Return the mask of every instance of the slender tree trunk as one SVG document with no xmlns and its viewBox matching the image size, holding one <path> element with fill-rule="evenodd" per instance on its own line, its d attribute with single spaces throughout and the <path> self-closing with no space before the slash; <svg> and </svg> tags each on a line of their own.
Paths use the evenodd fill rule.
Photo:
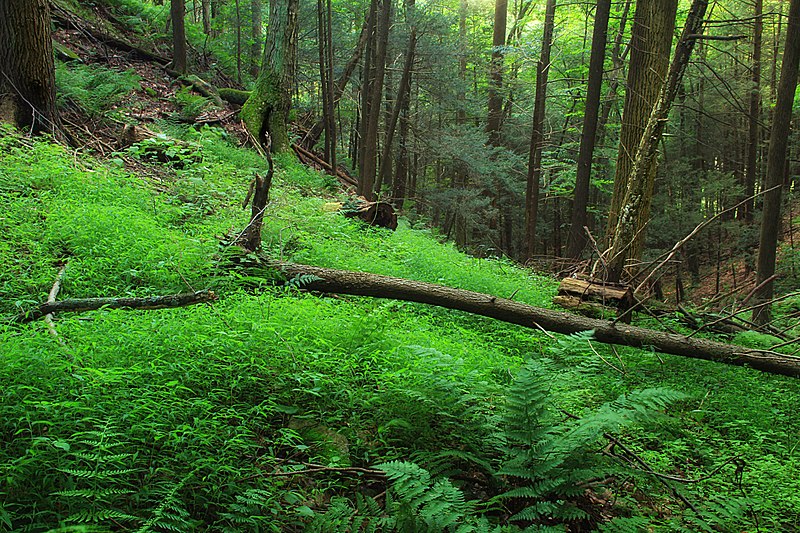
<svg viewBox="0 0 800 533">
<path fill-rule="evenodd" d="M 327 117 L 328 133 L 325 135 L 330 137 L 330 162 L 334 175 L 336 174 L 338 167 L 336 147 L 337 133 L 335 112 L 336 114 L 336 91 L 334 87 L 334 54 L 332 34 L 332 0 L 326 0 L 326 46 L 327 74 L 326 78 L 327 84 L 327 102 L 329 110 Z"/>
<path fill-rule="evenodd" d="M 541 56 L 537 65 L 536 90 L 534 100 L 533 121 L 528 166 L 525 205 L 525 224 L 526 228 L 525 241 L 525 258 L 529 260 L 534 257 L 539 198 L 539 188 L 542 170 L 541 165 L 542 151 L 544 143 L 544 131 L 545 103 L 550 62 L 551 49 L 553 38 L 556 0 L 547 0 L 544 25 Z"/>
<path fill-rule="evenodd" d="M 496 0 L 495 3 L 492 53 L 489 71 L 489 86 L 488 113 L 486 130 L 488 134 L 490 146 L 500 146 L 503 96 L 501 94 L 503 79 L 503 49 L 506 37 L 506 25 L 508 10 L 508 0 Z"/>
<path fill-rule="evenodd" d="M 326 23 L 327 13 L 325 6 L 324 0 L 317 0 L 317 38 L 319 65 L 320 83 L 320 94 L 325 136 L 324 150 L 323 155 L 324 160 L 330 162 L 331 154 L 331 136 L 329 114 L 332 113 L 332 109 L 329 105 L 328 98 L 329 94 L 328 87 L 329 81 L 328 77 L 327 58 L 327 40 L 326 33 L 327 27 Z M 331 173 L 335 175 L 335 167 L 331 166 Z"/>
<path fill-rule="evenodd" d="M 398 95 L 394 103 L 386 128 L 386 136 L 380 164 L 376 189 L 380 190 L 383 183 L 390 184 L 392 180 L 391 175 L 391 156 L 394 134 L 401 111 L 405 105 L 406 100 L 410 98 L 412 73 L 415 56 L 417 37 L 417 29 L 413 21 L 414 0 L 407 0 L 406 7 L 408 17 L 412 23 L 405 55 L 405 61 L 398 89 Z"/>
<path fill-rule="evenodd" d="M 0 4 L 0 121 L 6 121 L 36 132 L 46 132 L 60 136 L 60 122 L 56 104 L 54 61 L 51 37 L 49 4 L 47 0 L 3 0 Z"/>
<path fill-rule="evenodd" d="M 261 71 L 250 97 L 242 108 L 242 117 L 250 133 L 264 146 L 270 145 L 274 151 L 283 151 L 289 149 L 288 130 L 287 126 L 295 77 L 296 61 L 298 0 L 270 0 L 269 26 L 266 39 Z"/>
<path fill-rule="evenodd" d="M 569 237 L 567 255 L 575 259 L 579 258 L 587 242 L 587 236 L 583 227 L 587 225 L 587 209 L 594 148 L 597 131 L 600 102 L 607 35 L 611 4 L 611 0 L 598 0 L 595 16 L 586 100 L 582 133 L 577 166 L 577 172 L 570 232 Z"/>
<path fill-rule="evenodd" d="M 242 79 L 242 26 L 240 6 L 240 0 L 235 0 L 236 26 L 236 76 L 237 80 L 241 85 Z"/>
<path fill-rule="evenodd" d="M 780 223 L 781 207 L 781 200 L 788 140 L 798 75 L 798 64 L 800 60 L 800 0 L 791 0 L 786 35 L 786 40 L 770 139 L 767 166 L 766 191 L 764 196 L 757 268 L 757 286 L 760 287 L 755 294 L 756 301 L 766 305 L 754 311 L 753 321 L 759 324 L 767 324 L 771 318 L 771 306 L 768 302 L 772 299 L 774 292 L 774 283 L 771 279 L 775 272 L 775 265 Z"/>
<path fill-rule="evenodd" d="M 173 44 L 173 63 L 172 68 L 177 72 L 183 74 L 187 73 L 187 50 L 184 21 L 185 5 L 184 0 L 171 0 L 171 8 L 170 13 L 172 22 Z"/>
<path fill-rule="evenodd" d="M 703 19 L 708 6 L 708 0 L 693 0 L 682 34 L 675 51 L 666 82 L 662 84 L 659 96 L 642 133 L 623 191 L 623 197 L 618 203 L 617 219 L 609 221 L 609 227 L 614 230 L 609 233 L 611 245 L 606 252 L 608 280 L 615 282 L 619 280 L 630 259 L 639 260 L 642 252 L 644 231 L 649 220 L 649 209 L 653 190 L 654 168 L 658 146 L 665 127 L 672 104 L 679 89 L 682 78 L 698 36 L 701 36 L 703 29 Z M 667 40 L 667 57 L 670 44 Z M 631 86 L 628 91 L 634 90 L 636 86 Z"/>
<path fill-rule="evenodd" d="M 346 86 L 356 69 L 364 53 L 369 36 L 368 29 L 370 25 L 368 12 L 358 40 L 351 56 L 341 73 L 339 77 L 333 85 L 334 97 L 333 96 L 334 107 L 338 104 L 344 92 Z M 314 124 L 302 140 L 303 146 L 310 150 L 318 141 L 320 136 L 325 129 L 324 117 Z M 356 122 L 358 125 L 358 109 L 357 112 Z M 350 143 L 351 149 L 354 143 Z M 355 156 L 354 161 L 359 160 Z"/>
<path fill-rule="evenodd" d="M 375 41 L 374 68 L 370 69 L 373 78 L 369 82 L 368 107 L 363 118 L 366 120 L 365 133 L 362 140 L 363 146 L 363 158 L 359 180 L 358 193 L 368 200 L 375 200 L 375 192 L 374 187 L 377 168 L 378 135 L 385 68 L 391 13 L 391 0 L 377 0 L 380 5 L 379 15 L 376 26 Z"/>
<path fill-rule="evenodd" d="M 263 34 L 262 27 L 262 0 L 252 0 L 251 5 L 251 14 L 252 18 L 251 33 L 252 42 L 250 52 L 250 65 L 249 69 L 250 75 L 255 78 L 258 76 L 262 51 Z"/>
<path fill-rule="evenodd" d="M 748 224 L 752 224 L 753 220 L 755 184 L 756 183 L 758 154 L 760 135 L 759 120 L 760 116 L 761 66 L 761 53 L 763 26 L 762 14 L 763 10 L 763 0 L 755 0 L 754 7 L 754 24 L 752 62 L 752 80 L 753 84 L 751 88 L 749 111 L 747 163 L 745 178 L 744 196 L 749 199 L 744 203 L 742 219 Z"/>
</svg>

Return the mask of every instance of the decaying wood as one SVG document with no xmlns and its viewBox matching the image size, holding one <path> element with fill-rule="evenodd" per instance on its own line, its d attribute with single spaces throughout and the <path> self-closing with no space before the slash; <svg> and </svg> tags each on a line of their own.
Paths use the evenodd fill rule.
<svg viewBox="0 0 800 533">
<path fill-rule="evenodd" d="M 135 298 L 128 297 L 124 298 L 91 298 L 71 299 L 48 302 L 40 305 L 39 308 L 17 318 L 17 322 L 31 322 L 49 314 L 65 312 L 84 312 L 103 308 L 114 309 L 127 309 L 150 310 L 180 307 L 215 301 L 218 297 L 212 290 L 202 290 L 196 292 L 171 295 Z"/>
<path fill-rule="evenodd" d="M 66 273 L 67 264 L 65 263 L 59 270 L 54 283 L 48 296 L 47 303 L 54 303 L 60 290 L 64 274 Z M 44 320 L 47 325 L 49 333 L 63 349 L 68 350 L 65 341 L 58 335 L 53 318 L 53 313 L 44 314 Z"/>
<path fill-rule="evenodd" d="M 304 164 L 313 166 L 319 169 L 324 170 L 331 174 L 332 170 L 332 165 L 312 152 L 297 144 L 292 144 L 292 147 L 299 159 Z M 346 173 L 339 167 L 336 168 L 336 176 L 344 185 L 356 187 L 358 183 L 356 179 Z"/>
<path fill-rule="evenodd" d="M 51 11 L 53 20 L 57 23 L 65 27 L 72 27 L 79 31 L 88 35 L 98 41 L 118 49 L 132 54 L 139 58 L 148 61 L 152 61 L 164 65 L 170 62 L 169 59 L 156 53 L 141 48 L 127 41 L 109 34 L 98 28 L 94 27 L 90 24 L 64 9 L 55 2 L 51 2 Z"/>
<path fill-rule="evenodd" d="M 496 296 L 422 282 L 371 274 L 274 261 L 264 258 L 265 263 L 283 272 L 288 279 L 306 275 L 302 289 L 323 292 L 403 300 L 439 306 L 484 316 L 534 329 L 540 329 L 563 334 L 570 334 L 593 330 L 595 339 L 601 342 L 644 348 L 651 347 L 658 352 L 740 366 L 747 366 L 769 373 L 800 377 L 800 358 L 769 351 L 749 348 L 681 335 L 668 333 L 536 307 Z"/>
<path fill-rule="evenodd" d="M 361 197 L 356 197 L 353 201 L 342 206 L 341 211 L 346 218 L 358 218 L 368 224 L 373 226 L 384 227 L 395 231 L 398 225 L 397 216 L 392 205 L 388 202 L 374 201 L 369 201 Z"/>
<path fill-rule="evenodd" d="M 558 295 L 553 302 L 565 308 L 577 308 L 580 312 L 589 311 L 592 315 L 596 315 L 597 311 L 593 306 L 585 306 L 583 302 L 595 302 L 601 306 L 614 307 L 618 310 L 619 321 L 630 323 L 632 313 L 628 312 L 635 305 L 635 300 L 632 287 L 621 284 L 604 282 L 600 280 L 569 277 L 563 279 L 559 286 Z"/>
</svg>

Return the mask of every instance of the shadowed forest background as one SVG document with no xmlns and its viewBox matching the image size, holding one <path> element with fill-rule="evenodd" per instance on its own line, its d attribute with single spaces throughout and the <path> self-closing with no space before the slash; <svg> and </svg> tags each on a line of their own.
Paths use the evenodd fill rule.
<svg viewBox="0 0 800 533">
<path fill-rule="evenodd" d="M 795 531 L 800 529 L 796 404 L 800 399 L 800 248 L 800 142 L 797 131 L 800 0 L 515 1 L 269 0 L 7 0 L 0 5 L 0 351 L 0 531 L 499 531 Z"/>
</svg>

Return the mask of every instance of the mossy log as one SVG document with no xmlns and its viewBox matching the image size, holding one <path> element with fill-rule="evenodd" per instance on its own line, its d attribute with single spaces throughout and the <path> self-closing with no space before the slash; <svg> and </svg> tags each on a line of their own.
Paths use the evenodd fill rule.
<svg viewBox="0 0 800 533">
<path fill-rule="evenodd" d="M 58 301 L 49 301 L 41 305 L 36 309 L 17 318 L 17 322 L 27 322 L 36 320 L 49 314 L 67 312 L 82 312 L 101 309 L 101 308 L 116 309 L 122 308 L 128 309 L 151 310 L 186 306 L 210 302 L 218 298 L 212 290 L 203 290 L 198 292 L 171 295 L 135 298 L 126 297 L 122 298 L 92 298 L 70 299 Z"/>
<path fill-rule="evenodd" d="M 652 348 L 663 353 L 752 368 L 769 373 L 800 377 L 800 358 L 765 350 L 750 348 L 682 335 L 668 333 L 538 307 L 486 294 L 422 282 L 371 274 L 275 261 L 262 257 L 261 262 L 282 272 L 286 280 L 304 276 L 303 289 L 331 293 L 394 299 L 434 305 L 484 316 L 534 329 L 539 329 L 564 334 L 593 331 L 595 340 L 604 343 L 631 346 L 639 348 Z"/>
<path fill-rule="evenodd" d="M 226 88 L 222 87 L 218 89 L 219 95 L 223 100 L 236 105 L 242 106 L 247 100 L 250 96 L 250 91 L 246 91 L 230 88 Z"/>
</svg>

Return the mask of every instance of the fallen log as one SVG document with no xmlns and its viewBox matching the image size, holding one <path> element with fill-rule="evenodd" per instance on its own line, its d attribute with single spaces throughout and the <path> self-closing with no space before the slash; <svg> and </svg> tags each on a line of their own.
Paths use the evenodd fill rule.
<svg viewBox="0 0 800 533">
<path fill-rule="evenodd" d="M 540 329 L 563 334 L 570 334 L 592 330 L 598 342 L 644 348 L 650 347 L 663 353 L 741 366 L 747 366 L 769 373 L 800 377 L 800 358 L 769 351 L 749 348 L 699 338 L 667 333 L 634 326 L 546 309 L 486 294 L 422 282 L 373 274 L 274 261 L 262 256 L 261 262 L 283 272 L 287 279 L 303 280 L 297 285 L 304 290 L 402 300 L 423 303 L 467 312 L 534 329 Z"/>
<path fill-rule="evenodd" d="M 29 322 L 54 313 L 67 312 L 84 312 L 103 308 L 114 309 L 124 308 L 129 309 L 150 310 L 180 307 L 215 301 L 218 296 L 212 291 L 207 289 L 195 292 L 171 295 L 135 298 L 130 297 L 116 298 L 91 298 L 71 299 L 56 301 L 49 301 L 40 305 L 37 309 L 17 317 L 17 322 Z"/>
<path fill-rule="evenodd" d="M 305 164 L 315 166 L 319 169 L 324 170 L 331 174 L 332 170 L 331 164 L 321 158 L 308 150 L 297 144 L 292 144 L 292 147 L 301 162 Z M 341 168 L 336 168 L 336 177 L 345 185 L 357 187 L 358 182 L 355 177 L 350 176 L 341 170 Z"/>
<path fill-rule="evenodd" d="M 101 29 L 95 27 L 87 21 L 83 20 L 55 3 L 51 2 L 51 13 L 53 21 L 65 28 L 71 27 L 90 36 L 101 43 L 106 44 L 123 51 L 132 54 L 137 58 L 165 65 L 171 61 L 168 58 L 137 46 L 127 40 L 112 35 Z"/>
</svg>

